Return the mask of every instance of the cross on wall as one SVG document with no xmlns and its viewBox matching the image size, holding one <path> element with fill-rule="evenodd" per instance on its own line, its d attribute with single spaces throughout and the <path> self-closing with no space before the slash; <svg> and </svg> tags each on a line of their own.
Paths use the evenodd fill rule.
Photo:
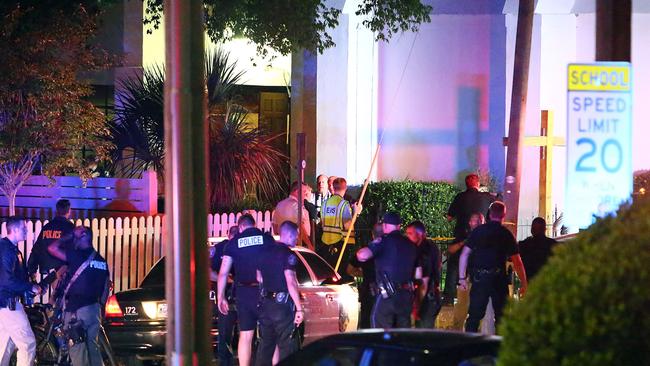
<svg viewBox="0 0 650 366">
<path fill-rule="evenodd" d="M 566 141 L 564 137 L 552 136 L 554 125 L 554 115 L 553 111 L 547 110 L 541 110 L 541 121 L 540 136 L 525 136 L 523 142 L 524 146 L 532 146 L 540 148 L 539 183 L 539 216 L 547 219 L 551 216 L 552 194 L 552 176 L 553 148 L 557 146 L 566 146 Z M 504 146 L 507 146 L 507 136 L 504 140 Z"/>
</svg>

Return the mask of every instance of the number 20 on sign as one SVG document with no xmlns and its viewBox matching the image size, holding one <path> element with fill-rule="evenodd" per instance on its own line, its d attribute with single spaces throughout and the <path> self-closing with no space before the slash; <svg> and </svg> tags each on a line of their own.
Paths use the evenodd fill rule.
<svg viewBox="0 0 650 366">
<path fill-rule="evenodd" d="M 615 212 L 619 205 L 630 198 L 632 191 L 632 158 L 631 154 L 632 112 L 632 73 L 629 63 L 610 62 L 612 63 L 570 64 L 568 68 L 567 168 L 565 213 L 567 226 L 573 231 L 588 227 L 596 218 Z"/>
</svg>

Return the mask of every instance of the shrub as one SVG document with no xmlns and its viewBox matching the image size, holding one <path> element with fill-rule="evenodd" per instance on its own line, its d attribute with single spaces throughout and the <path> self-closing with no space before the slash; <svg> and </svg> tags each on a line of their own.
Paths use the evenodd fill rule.
<svg viewBox="0 0 650 366">
<path fill-rule="evenodd" d="M 451 184 L 446 182 L 387 181 L 389 182 L 376 182 L 369 184 L 363 204 L 364 208 L 359 218 L 355 230 L 362 232 L 368 232 L 386 211 L 398 212 L 405 224 L 417 219 L 422 221 L 425 225 L 429 236 L 436 237 L 451 237 L 453 232 L 453 223 L 447 222 L 446 217 L 447 210 L 455 195 L 459 192 L 458 188 Z"/>
<path fill-rule="evenodd" d="M 622 208 L 616 218 L 607 218 L 599 221 L 576 238 L 560 248 L 532 282 L 527 297 L 509 308 L 501 330 L 504 337 L 499 363 L 505 365 L 650 365 L 650 316 L 646 315 L 650 304 L 650 291 L 646 288 L 650 280 L 650 242 L 646 236 L 650 231 L 650 205 L 640 202 L 629 208 Z"/>
</svg>

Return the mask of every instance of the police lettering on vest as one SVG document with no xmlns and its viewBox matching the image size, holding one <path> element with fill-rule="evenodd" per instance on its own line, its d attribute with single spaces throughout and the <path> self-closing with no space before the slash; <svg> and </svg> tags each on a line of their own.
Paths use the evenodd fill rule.
<svg viewBox="0 0 650 366">
<path fill-rule="evenodd" d="M 259 245 L 263 245 L 264 241 L 263 237 L 264 236 L 259 235 L 255 236 L 239 238 L 237 242 L 238 242 L 238 248 L 242 248 Z"/>
</svg>

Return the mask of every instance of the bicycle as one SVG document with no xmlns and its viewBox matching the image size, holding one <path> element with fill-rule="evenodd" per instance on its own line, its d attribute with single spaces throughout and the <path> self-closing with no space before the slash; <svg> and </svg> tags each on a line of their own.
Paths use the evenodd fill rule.
<svg viewBox="0 0 650 366">
<path fill-rule="evenodd" d="M 36 339 L 36 356 L 35 365 L 42 365 L 72 366 L 67 350 L 67 338 L 63 331 L 63 324 L 62 315 L 53 310 L 52 305 L 48 304 L 35 303 L 24 308 L 29 320 Z M 112 366 L 118 365 L 103 327 L 100 323 L 99 333 L 98 337 L 100 350 L 105 365 Z M 16 355 L 15 352 L 10 361 L 11 366 L 16 366 Z"/>
</svg>

